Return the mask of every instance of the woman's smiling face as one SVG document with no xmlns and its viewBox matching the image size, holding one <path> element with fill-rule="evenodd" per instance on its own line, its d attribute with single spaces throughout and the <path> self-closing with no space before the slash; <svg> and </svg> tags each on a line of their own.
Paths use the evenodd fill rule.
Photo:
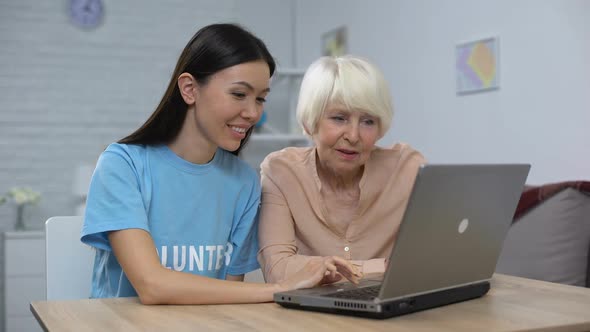
<svg viewBox="0 0 590 332">
<path fill-rule="evenodd" d="M 200 135 L 212 144 L 220 147 L 228 151 L 233 151 L 239 148 L 241 141 L 245 136 L 247 131 L 260 119 L 266 96 L 269 91 L 270 70 L 267 63 L 263 61 L 254 61 L 233 66 L 220 71 L 211 76 L 206 84 L 198 86 L 195 92 L 196 127 Z"/>
</svg>

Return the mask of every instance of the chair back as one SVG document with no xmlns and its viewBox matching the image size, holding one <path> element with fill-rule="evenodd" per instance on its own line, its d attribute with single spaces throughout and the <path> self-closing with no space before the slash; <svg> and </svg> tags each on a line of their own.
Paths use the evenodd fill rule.
<svg viewBox="0 0 590 332">
<path fill-rule="evenodd" d="M 90 297 L 91 287 L 91 282 L 94 260 L 95 251 L 90 247 L 81 242 L 80 238 L 83 221 L 83 216 L 61 216 L 57 217 L 52 217 L 47 220 L 45 225 L 46 247 L 46 290 L 47 300 L 83 299 Z"/>
</svg>

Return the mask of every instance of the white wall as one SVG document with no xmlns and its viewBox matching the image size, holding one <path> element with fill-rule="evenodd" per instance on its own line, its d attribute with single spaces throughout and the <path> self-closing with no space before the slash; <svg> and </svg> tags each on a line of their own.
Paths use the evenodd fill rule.
<svg viewBox="0 0 590 332">
<path fill-rule="evenodd" d="M 350 53 L 368 57 L 381 67 L 390 83 L 396 107 L 394 126 L 380 143 L 386 145 L 400 140 L 410 143 L 423 152 L 430 162 L 527 162 L 533 164 L 528 182 L 532 184 L 566 180 L 589 179 L 590 175 L 590 94 L 590 1 L 571 1 L 500 0 L 496 1 L 445 0 L 401 0 L 343 1 L 331 0 L 312 5 L 305 1 L 297 1 L 297 60 L 305 67 L 320 54 L 320 34 L 343 24 L 348 25 Z M 500 90 L 459 97 L 455 94 L 454 48 L 457 43 L 497 35 L 500 40 Z"/>
</svg>

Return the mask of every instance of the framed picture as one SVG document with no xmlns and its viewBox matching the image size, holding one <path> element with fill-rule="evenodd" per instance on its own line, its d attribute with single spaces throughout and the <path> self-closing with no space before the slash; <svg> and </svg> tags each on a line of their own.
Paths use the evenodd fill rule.
<svg viewBox="0 0 590 332">
<path fill-rule="evenodd" d="M 322 35 L 322 56 L 340 56 L 345 54 L 348 52 L 347 37 L 347 30 L 345 26 L 343 26 L 336 29 L 330 31 Z"/>
<path fill-rule="evenodd" d="M 457 94 L 466 94 L 497 89 L 499 88 L 499 43 L 497 36 L 456 45 L 456 69 L 457 83 L 456 90 Z"/>
</svg>

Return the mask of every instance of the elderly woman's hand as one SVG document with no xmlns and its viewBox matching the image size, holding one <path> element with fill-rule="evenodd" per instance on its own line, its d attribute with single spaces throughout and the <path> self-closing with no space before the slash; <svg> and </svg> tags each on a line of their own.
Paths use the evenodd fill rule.
<svg viewBox="0 0 590 332">
<path fill-rule="evenodd" d="M 322 259 L 333 260 L 334 262 L 334 267 L 337 269 L 329 269 L 326 273 L 324 277 L 320 282 L 320 284 L 328 284 L 340 281 L 343 277 L 354 284 L 358 284 L 360 280 L 363 277 L 362 270 L 351 262 L 341 257 L 337 256 L 327 256 Z"/>
<path fill-rule="evenodd" d="M 336 256 L 327 256 L 314 259 L 307 263 L 303 268 L 293 275 L 279 284 L 279 288 L 284 291 L 305 288 L 310 288 L 321 284 L 332 283 L 341 280 L 343 276 L 350 281 L 357 284 L 362 277 L 361 271 L 346 259 Z"/>
</svg>

